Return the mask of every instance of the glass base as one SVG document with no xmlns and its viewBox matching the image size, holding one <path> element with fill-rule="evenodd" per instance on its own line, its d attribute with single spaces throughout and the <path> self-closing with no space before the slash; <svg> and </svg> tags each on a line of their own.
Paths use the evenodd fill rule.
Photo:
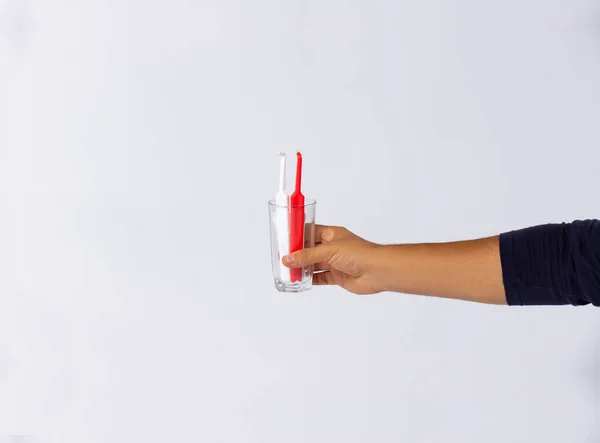
<svg viewBox="0 0 600 443">
<path fill-rule="evenodd" d="M 295 293 L 304 292 L 312 289 L 312 282 L 310 279 L 302 282 L 293 282 L 295 283 L 288 282 L 284 282 L 278 279 L 274 279 L 274 284 L 276 289 L 280 292 L 291 293 Z"/>
</svg>

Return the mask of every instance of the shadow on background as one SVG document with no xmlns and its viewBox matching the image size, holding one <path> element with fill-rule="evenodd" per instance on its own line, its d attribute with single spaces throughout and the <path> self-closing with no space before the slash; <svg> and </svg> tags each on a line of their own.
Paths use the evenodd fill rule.
<svg viewBox="0 0 600 443">
<path fill-rule="evenodd" d="M 586 388 L 590 389 L 588 395 L 592 396 L 592 407 L 594 412 L 593 417 L 600 417 L 600 326 L 596 326 L 594 336 L 593 334 L 592 351 L 586 362 L 586 371 L 584 379 Z M 590 425 L 590 432 L 587 442 L 592 443 L 596 443 L 600 442 L 600 420 L 594 420 Z M 600 308 L 592 308 L 595 309 L 600 309 Z"/>
<path fill-rule="evenodd" d="M 25 0 L 10 0 L 6 2 L 0 2 L 0 42 L 15 50 L 17 54 L 21 54 L 30 40 L 33 30 L 33 17 L 29 6 L 29 2 Z"/>
<path fill-rule="evenodd" d="M 0 443 L 35 443 L 32 437 L 28 435 L 1 435 L 0 433 Z"/>
</svg>

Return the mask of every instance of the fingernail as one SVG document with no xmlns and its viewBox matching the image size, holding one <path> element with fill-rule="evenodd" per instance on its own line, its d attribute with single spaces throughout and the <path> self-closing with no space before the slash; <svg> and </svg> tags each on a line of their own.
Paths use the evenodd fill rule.
<svg viewBox="0 0 600 443">
<path fill-rule="evenodd" d="M 295 260 L 294 255 L 287 255 L 283 257 L 283 260 L 284 264 L 291 265 L 293 264 Z"/>
</svg>

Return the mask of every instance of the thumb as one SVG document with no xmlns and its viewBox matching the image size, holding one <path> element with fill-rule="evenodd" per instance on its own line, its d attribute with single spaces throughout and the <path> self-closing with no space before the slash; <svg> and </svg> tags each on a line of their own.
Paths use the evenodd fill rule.
<svg viewBox="0 0 600 443">
<path fill-rule="evenodd" d="M 322 262 L 327 262 L 331 257 L 335 251 L 335 246 L 331 244 L 322 244 L 315 247 L 303 249 L 283 257 L 282 261 L 285 266 L 292 268 L 298 268 L 311 265 Z"/>
</svg>

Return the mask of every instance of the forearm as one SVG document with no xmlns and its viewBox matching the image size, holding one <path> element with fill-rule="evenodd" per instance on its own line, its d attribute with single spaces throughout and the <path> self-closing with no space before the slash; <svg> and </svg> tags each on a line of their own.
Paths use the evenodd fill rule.
<svg viewBox="0 0 600 443">
<path fill-rule="evenodd" d="M 383 290 L 388 291 L 451 298 L 494 304 L 507 304 L 503 283 L 498 236 L 475 240 L 446 243 L 412 244 L 382 246 L 374 264 L 384 283 Z"/>
</svg>

